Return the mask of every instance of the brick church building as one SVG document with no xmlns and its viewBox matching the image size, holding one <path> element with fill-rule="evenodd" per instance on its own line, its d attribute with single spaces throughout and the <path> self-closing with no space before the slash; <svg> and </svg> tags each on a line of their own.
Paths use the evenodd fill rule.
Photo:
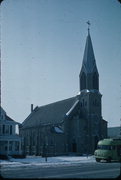
<svg viewBox="0 0 121 180">
<path fill-rule="evenodd" d="M 80 91 L 76 96 L 56 102 L 42 106 L 38 106 L 33 109 L 33 105 L 31 105 L 31 112 L 27 118 L 22 122 L 20 129 L 20 135 L 23 137 L 24 141 L 23 145 L 25 153 L 31 155 L 53 156 L 60 155 L 66 155 L 72 153 L 77 155 L 88 154 L 93 154 L 99 140 L 107 137 L 107 122 L 102 117 L 102 108 L 101 101 L 102 95 L 99 90 L 99 75 L 94 54 L 90 33 L 89 28 L 88 31 L 84 53 L 81 70 L 79 76 L 79 81 Z"/>
</svg>

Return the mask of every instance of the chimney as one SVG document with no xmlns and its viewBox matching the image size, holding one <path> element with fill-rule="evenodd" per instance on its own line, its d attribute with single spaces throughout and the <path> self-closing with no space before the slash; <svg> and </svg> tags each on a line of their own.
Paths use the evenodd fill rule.
<svg viewBox="0 0 121 180">
<path fill-rule="evenodd" d="M 33 104 L 31 104 L 31 114 L 33 111 Z"/>
</svg>

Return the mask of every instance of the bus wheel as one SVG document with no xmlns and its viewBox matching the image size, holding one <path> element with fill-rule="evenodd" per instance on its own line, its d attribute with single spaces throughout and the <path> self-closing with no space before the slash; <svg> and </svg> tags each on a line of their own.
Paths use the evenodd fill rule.
<svg viewBox="0 0 121 180">
<path fill-rule="evenodd" d="M 111 157 L 108 157 L 107 162 L 110 163 L 111 161 Z"/>
<path fill-rule="evenodd" d="M 100 162 L 100 159 L 98 158 L 96 158 L 96 162 Z"/>
</svg>

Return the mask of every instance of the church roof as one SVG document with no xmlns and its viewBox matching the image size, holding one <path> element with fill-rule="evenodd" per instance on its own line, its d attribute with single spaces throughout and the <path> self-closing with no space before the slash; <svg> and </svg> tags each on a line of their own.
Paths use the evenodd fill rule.
<svg viewBox="0 0 121 180">
<path fill-rule="evenodd" d="M 79 100 L 78 98 L 71 108 L 72 109 L 68 109 L 70 110 L 66 113 L 66 115 L 68 118 L 76 109 L 77 106 L 78 108 Z"/>
<path fill-rule="evenodd" d="M 77 100 L 76 96 L 71 98 L 70 98 L 60 101 L 56 102 L 46 105 L 38 107 L 36 107 L 30 115 L 26 118 L 22 124 L 22 128 L 37 127 L 35 126 L 44 125 L 48 125 L 50 124 L 54 125 L 62 123 L 66 115 L 66 114 L 71 108 L 75 103 Z"/>
<path fill-rule="evenodd" d="M 84 53 L 82 66 L 84 69 L 86 73 L 90 73 L 96 71 L 97 73 L 97 70 L 95 58 L 93 48 L 91 39 L 90 34 L 88 31 L 88 36 L 87 36 L 85 48 Z"/>
</svg>

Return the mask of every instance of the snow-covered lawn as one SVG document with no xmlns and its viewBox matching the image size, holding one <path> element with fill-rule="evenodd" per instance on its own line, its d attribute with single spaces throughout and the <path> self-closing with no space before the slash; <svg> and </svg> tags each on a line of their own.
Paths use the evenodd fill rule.
<svg viewBox="0 0 121 180">
<path fill-rule="evenodd" d="M 18 159 L 12 158 L 9 160 L 0 160 L 0 165 L 5 166 L 13 166 L 11 167 L 16 166 L 26 166 L 30 165 L 28 166 L 34 165 L 45 166 L 49 166 L 63 164 L 69 165 L 68 164 L 80 163 L 84 163 L 95 162 L 95 160 L 94 156 L 66 156 L 49 157 L 47 157 L 47 162 L 46 159 L 40 156 L 27 156 L 26 158 L 22 159 Z"/>
</svg>

